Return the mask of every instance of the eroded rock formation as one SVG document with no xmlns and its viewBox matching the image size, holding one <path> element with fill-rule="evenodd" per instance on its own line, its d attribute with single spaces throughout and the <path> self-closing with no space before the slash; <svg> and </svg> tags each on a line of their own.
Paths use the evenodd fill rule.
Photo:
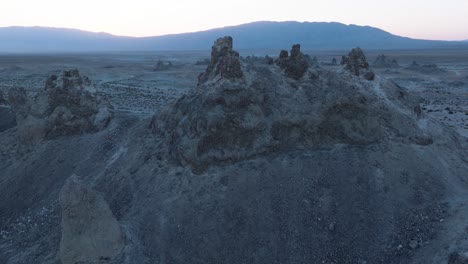
<svg viewBox="0 0 468 264">
<path fill-rule="evenodd" d="M 204 83 L 211 79 L 215 78 L 215 77 L 231 79 L 237 78 L 241 78 L 243 75 L 239 58 L 239 53 L 233 50 L 233 40 L 231 36 L 227 36 L 222 38 L 217 39 L 212 47 L 211 60 L 205 72 L 199 75 L 198 81 L 199 85 Z"/>
<path fill-rule="evenodd" d="M 60 193 L 59 202 L 60 202 L 62 219 L 61 224 L 62 228 L 62 232 L 59 255 L 62 264 L 89 263 L 108 263 L 111 259 L 119 254 L 123 246 L 123 242 L 121 230 L 119 224 L 113 215 L 108 205 L 101 195 L 80 181 L 76 175 L 72 175 L 65 183 Z"/>
<path fill-rule="evenodd" d="M 348 55 L 349 56 L 343 56 L 342 59 L 341 64 L 343 64 L 344 65 L 346 70 L 347 70 L 356 76 L 361 76 L 367 80 L 374 80 L 375 76 L 373 72 L 370 68 L 363 51 L 358 47 L 353 49 L 352 50 Z"/>
<path fill-rule="evenodd" d="M 289 84 L 288 77 L 275 73 L 275 67 L 265 66 L 254 73 L 245 72 L 245 82 L 227 81 L 202 85 L 190 94 L 179 99 L 175 104 L 163 110 L 155 116 L 152 122 L 152 131 L 168 139 L 168 145 L 160 148 L 169 150 L 168 154 L 176 159 L 182 164 L 191 166 L 196 171 L 202 171 L 212 164 L 241 160 L 261 154 L 285 148 L 307 149 L 330 144 L 341 143 L 363 145 L 374 143 L 385 139 L 389 133 L 404 140 L 419 144 L 416 138 L 425 138 L 425 134 L 417 125 L 418 114 L 413 111 L 420 101 L 407 95 L 403 98 L 400 94 L 406 94 L 401 88 L 390 82 L 372 83 L 362 80 L 349 80 L 346 75 L 325 71 L 320 74 L 320 78 L 299 78 L 300 83 Z M 278 64 L 296 78 L 307 73 L 307 63 L 303 63 L 299 45 L 294 45 L 291 56 L 286 56 L 286 52 L 282 51 Z M 354 73 L 367 75 L 371 72 L 361 50 L 353 50 L 347 65 Z M 401 107 L 405 111 L 392 113 L 394 105 Z M 382 97 L 383 93 L 387 94 L 384 101 Z M 398 132 L 392 128 L 398 126 Z"/>
<path fill-rule="evenodd" d="M 21 141 L 25 143 L 33 143 L 45 138 L 52 138 L 67 135 L 74 135 L 83 133 L 96 132 L 105 128 L 111 119 L 112 115 L 109 109 L 112 108 L 109 102 L 103 97 L 99 95 L 89 79 L 85 76 L 81 76 L 78 70 L 66 70 L 60 75 L 51 75 L 47 80 L 44 90 L 39 92 L 33 99 L 28 99 L 24 89 L 12 89 L 9 94 L 9 101 L 16 113 L 16 117 L 18 125 L 18 134 Z"/>
</svg>

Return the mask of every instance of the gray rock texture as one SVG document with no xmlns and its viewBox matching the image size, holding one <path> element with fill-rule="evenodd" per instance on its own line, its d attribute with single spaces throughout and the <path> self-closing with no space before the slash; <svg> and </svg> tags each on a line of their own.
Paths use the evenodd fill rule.
<svg viewBox="0 0 468 264">
<path fill-rule="evenodd" d="M 283 50 L 280 53 L 278 61 L 277 59 L 277 64 L 282 68 L 289 77 L 298 80 L 303 77 L 309 66 L 306 58 L 300 49 L 300 44 L 296 44 L 292 46 L 290 57 L 287 51 Z"/>
<path fill-rule="evenodd" d="M 240 78 L 242 77 L 242 72 L 240 63 L 239 58 L 239 53 L 233 50 L 233 40 L 231 36 L 227 36 L 222 38 L 217 39 L 212 47 L 211 56 L 211 61 L 206 70 L 205 73 L 200 74 L 198 81 L 202 84 L 216 77 L 231 79 Z"/>
<path fill-rule="evenodd" d="M 267 66 L 259 69 L 255 72 L 245 72 L 242 80 L 219 82 L 200 86 L 192 93 L 179 99 L 175 104 L 163 110 L 155 116 L 152 125 L 153 132 L 168 139 L 168 145 L 163 148 L 169 150 L 167 155 L 175 158 L 182 164 L 192 166 L 196 171 L 205 169 L 211 165 L 243 160 L 263 154 L 288 149 L 313 149 L 335 144 L 368 145 L 385 141 L 390 137 L 401 141 L 422 144 L 425 138 L 432 139 L 420 126 L 417 110 L 419 105 L 418 99 L 407 94 L 403 89 L 389 81 L 383 80 L 373 83 L 362 80 L 354 80 L 345 75 L 322 70 L 317 74 L 321 77 L 316 79 L 314 72 L 307 72 L 301 82 L 288 85 L 289 79 Z M 292 56 L 286 58 L 298 58 L 300 52 L 297 46 Z M 359 60 L 352 56 L 351 65 L 355 65 Z M 401 110 L 393 111 L 394 107 Z"/>
<path fill-rule="evenodd" d="M 111 106 L 107 100 L 96 92 L 96 90 L 89 79 L 85 76 L 81 76 L 78 70 L 65 70 L 60 76 L 52 75 L 46 81 L 45 89 L 37 94 L 33 99 L 28 99 L 23 89 L 12 89 L 9 94 L 9 101 L 16 114 L 16 120 L 18 124 L 18 132 L 19 138 L 22 143 L 34 143 L 44 139 L 49 139 L 67 135 L 75 135 L 96 132 L 105 128 L 109 122 L 112 116 L 109 110 Z"/>
<path fill-rule="evenodd" d="M 59 255 L 62 264 L 89 263 L 107 263 L 113 258 L 119 254 L 123 246 L 123 242 L 122 235 L 119 224 L 113 215 L 108 205 L 102 196 L 82 182 L 79 179 L 76 175 L 72 175 L 65 183 L 60 193 L 59 200 L 62 218 L 61 225 L 62 231 Z"/>
</svg>

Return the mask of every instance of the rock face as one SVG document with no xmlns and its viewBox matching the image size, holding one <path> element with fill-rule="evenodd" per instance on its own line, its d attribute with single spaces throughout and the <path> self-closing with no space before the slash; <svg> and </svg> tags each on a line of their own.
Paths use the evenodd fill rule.
<svg viewBox="0 0 468 264">
<path fill-rule="evenodd" d="M 352 50 L 348 55 L 349 56 L 344 56 L 343 55 L 341 64 L 345 65 L 345 69 L 347 70 L 356 76 L 361 76 L 365 78 L 367 80 L 374 80 L 375 76 L 375 75 L 370 69 L 369 64 L 367 61 L 363 51 L 358 47 L 353 49 Z"/>
<path fill-rule="evenodd" d="M 302 78 L 300 83 L 288 86 L 288 79 L 274 71 L 275 67 L 266 66 L 253 73 L 245 73 L 246 78 L 243 82 L 226 80 L 222 82 L 203 85 L 190 94 L 179 99 L 175 104 L 163 110 L 152 119 L 152 131 L 169 140 L 167 145 L 160 148 L 170 150 L 165 155 L 172 156 L 182 164 L 191 166 L 194 171 L 202 171 L 211 165 L 241 160 L 261 154 L 287 148 L 308 149 L 330 144 L 340 143 L 365 145 L 381 141 L 390 134 L 403 140 L 413 141 L 417 145 L 417 138 L 425 138 L 425 134 L 417 125 L 418 114 L 413 111 L 419 104 L 418 99 L 412 97 L 399 87 L 391 82 L 371 83 L 364 81 L 351 80 L 346 76 L 323 70 L 320 78 L 312 78 L 312 73 L 308 73 L 309 78 Z M 291 56 L 282 56 L 278 63 L 296 77 L 305 74 L 307 63 L 303 64 L 299 46 L 294 46 Z M 349 66 L 360 74 L 368 71 L 368 65 L 362 52 L 355 51 L 351 54 Z M 399 105 L 405 112 L 390 114 L 392 105 Z M 399 126 L 398 132 L 391 127 Z M 386 94 L 383 101 L 382 93 Z"/>
<path fill-rule="evenodd" d="M 105 200 L 96 192 L 81 182 L 76 175 L 72 175 L 66 182 L 61 191 L 59 199 L 62 213 L 62 235 L 60 245 L 59 257 L 63 264 L 87 263 L 106 263 L 119 254 L 123 245 L 122 234 L 118 223 Z"/>
<path fill-rule="evenodd" d="M 222 38 L 217 39 L 212 47 L 211 57 L 211 61 L 206 70 L 205 73 L 200 74 L 198 81 L 199 85 L 217 77 L 230 79 L 241 78 L 243 75 L 239 58 L 239 53 L 233 50 L 233 40 L 231 36 L 227 36 Z"/>
<path fill-rule="evenodd" d="M 378 56 L 372 65 L 373 67 L 380 68 L 399 68 L 400 66 L 396 60 L 397 59 L 390 59 L 386 56 L 383 54 L 379 55 Z"/>
<path fill-rule="evenodd" d="M 25 91 L 21 89 L 14 89 L 9 92 L 9 101 L 16 113 L 16 117 L 18 125 L 18 134 L 21 141 L 25 143 L 33 143 L 45 138 L 54 138 L 59 136 L 74 135 L 83 133 L 96 132 L 105 128 L 109 122 L 112 116 L 109 110 L 111 107 L 109 102 L 98 94 L 89 79 L 85 76 L 81 76 L 78 70 L 71 70 L 63 72 L 60 76 L 52 75 L 47 79 L 44 90 L 31 100 L 27 98 Z"/>
<path fill-rule="evenodd" d="M 294 79 L 298 80 L 303 77 L 303 76 L 309 67 L 309 65 L 305 56 L 300 50 L 300 44 L 296 44 L 292 46 L 290 57 L 287 51 L 283 50 L 280 53 L 279 58 L 276 63 L 283 69 L 288 76 Z"/>
</svg>

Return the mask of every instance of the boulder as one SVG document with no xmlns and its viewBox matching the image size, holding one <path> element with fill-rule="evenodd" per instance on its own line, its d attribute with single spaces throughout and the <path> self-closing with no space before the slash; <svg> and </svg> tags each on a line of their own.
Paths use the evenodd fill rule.
<svg viewBox="0 0 468 264">
<path fill-rule="evenodd" d="M 345 64 L 345 69 L 350 72 L 354 75 L 359 77 L 360 76 L 364 77 L 367 80 L 374 80 L 375 76 L 373 72 L 370 68 L 363 51 L 358 47 L 353 49 L 352 50 L 348 55 L 349 56 L 344 56 L 343 55 L 341 64 Z"/>
<path fill-rule="evenodd" d="M 88 186 L 83 183 L 76 175 L 72 175 L 65 183 L 60 193 L 59 200 L 61 211 L 62 219 L 61 223 L 62 233 L 60 244 L 59 255 L 62 264 L 89 263 L 106 263 L 119 254 L 123 246 L 123 239 L 121 230 L 119 224 L 112 213 L 107 203 L 101 195 Z"/>
<path fill-rule="evenodd" d="M 222 78 L 230 79 L 241 78 L 243 75 L 239 58 L 239 53 L 233 50 L 233 40 L 231 36 L 227 36 L 222 38 L 217 39 L 212 47 L 211 60 L 205 72 L 199 75 L 198 80 L 199 85 L 217 77 Z"/>
<path fill-rule="evenodd" d="M 296 44 L 292 46 L 290 57 L 288 56 L 288 52 L 284 50 L 281 51 L 277 63 L 285 72 L 288 77 L 298 80 L 303 77 L 309 66 L 307 59 L 300 49 L 300 44 Z"/>
</svg>

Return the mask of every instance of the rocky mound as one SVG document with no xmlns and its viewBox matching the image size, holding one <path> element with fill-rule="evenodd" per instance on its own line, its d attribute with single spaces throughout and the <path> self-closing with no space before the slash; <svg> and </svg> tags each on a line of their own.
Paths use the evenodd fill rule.
<svg viewBox="0 0 468 264">
<path fill-rule="evenodd" d="M 312 149 L 335 144 L 367 145 L 393 138 L 422 145 L 431 144 L 433 139 L 420 128 L 418 120 L 421 116 L 418 99 L 408 95 L 406 91 L 391 82 L 383 80 L 373 83 L 358 79 L 354 79 L 349 75 L 322 70 L 318 73 L 302 67 L 300 72 L 308 77 L 292 82 L 279 73 L 274 66 L 259 67 L 255 72 L 244 72 L 243 78 L 233 80 L 219 76 L 212 76 L 219 81 L 201 85 L 192 93 L 179 99 L 176 103 L 155 116 L 152 125 L 153 132 L 161 135 L 168 139 L 168 154 L 184 164 L 192 166 L 195 171 L 205 170 L 209 165 L 242 160 L 259 155 L 289 149 Z M 353 74 L 362 75 L 369 79 L 371 72 L 363 54 L 359 48 L 351 52 L 346 66 Z M 299 50 L 299 46 L 295 45 L 290 58 L 284 50 L 278 61 L 279 68 L 286 69 L 287 77 L 302 64 L 302 55 Z M 401 109 L 394 114 L 391 109 L 396 107 Z M 316 78 L 317 73 L 321 78 Z"/>
<path fill-rule="evenodd" d="M 368 63 L 363 51 L 358 47 L 353 49 L 352 50 L 347 56 L 343 56 L 342 59 L 341 64 L 345 66 L 345 69 L 349 71 L 355 75 L 356 76 L 361 76 L 365 78 L 367 80 L 374 80 L 375 76 L 375 75 L 371 69 L 370 71 L 369 63 Z"/>
<path fill-rule="evenodd" d="M 396 60 L 397 59 L 391 59 L 386 56 L 383 54 L 379 55 L 378 56 L 372 65 L 373 67 L 378 68 L 399 68 L 400 66 Z"/>
<path fill-rule="evenodd" d="M 75 135 L 83 133 L 94 132 L 104 129 L 111 119 L 110 106 L 109 102 L 95 91 L 96 90 L 89 79 L 85 76 L 81 76 L 78 70 L 63 71 L 60 76 L 52 75 L 47 79 L 44 90 L 40 91 L 32 100 L 28 99 L 24 90 L 20 89 L 14 89 L 10 90 L 8 100 L 16 114 L 16 120 L 18 124 L 18 133 L 21 141 L 27 143 L 33 143 L 45 138 L 53 138 L 66 135 Z"/>
<path fill-rule="evenodd" d="M 279 58 L 276 62 L 278 66 L 284 70 L 287 75 L 291 78 L 298 80 L 302 78 L 306 72 L 309 67 L 309 65 L 305 56 L 300 50 L 300 44 L 296 44 L 292 46 L 290 57 L 286 50 L 282 50 L 280 53 Z"/>
</svg>

